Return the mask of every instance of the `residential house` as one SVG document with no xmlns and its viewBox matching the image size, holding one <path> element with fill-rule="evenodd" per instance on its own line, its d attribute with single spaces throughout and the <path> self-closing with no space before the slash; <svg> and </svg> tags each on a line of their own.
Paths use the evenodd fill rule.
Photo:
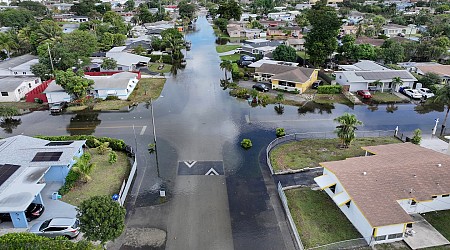
<svg viewBox="0 0 450 250">
<path fill-rule="evenodd" d="M 379 47 L 386 41 L 383 39 L 373 38 L 363 37 L 359 37 L 355 39 L 355 44 L 359 44 L 357 45 L 364 44 L 369 44 L 375 47 Z"/>
<path fill-rule="evenodd" d="M 86 75 L 85 78 L 93 80 L 94 84 L 90 93 L 94 98 L 106 99 L 109 96 L 116 96 L 122 100 L 126 100 L 132 92 L 136 86 L 139 80 L 139 74 L 131 72 L 115 72 L 109 75 L 101 76 L 92 76 Z M 59 85 L 57 85 L 55 80 L 52 81 L 44 92 L 46 95 L 49 104 L 65 101 L 71 101 L 71 96 L 65 92 L 63 88 Z"/>
<path fill-rule="evenodd" d="M 327 5 L 336 5 L 337 3 L 341 3 L 344 1 L 342 0 L 327 0 Z M 319 0 L 309 0 L 309 3 L 312 4 L 316 4 Z"/>
<path fill-rule="evenodd" d="M 283 22 L 289 21 L 293 21 L 295 20 L 295 16 L 300 14 L 300 12 L 298 11 L 287 11 L 285 12 L 278 12 L 268 13 L 268 18 L 271 19 L 278 21 L 285 21 Z"/>
<path fill-rule="evenodd" d="M 265 20 L 261 20 L 259 21 L 262 26 L 266 29 L 269 27 L 286 27 L 286 22 L 282 21 L 275 21 Z"/>
<path fill-rule="evenodd" d="M 295 27 L 268 27 L 267 30 L 267 35 L 270 36 L 288 36 L 297 37 L 301 36 L 301 28 L 297 26 L 293 26 Z"/>
<path fill-rule="evenodd" d="M 276 47 L 282 44 L 282 42 L 280 41 L 271 41 L 264 39 L 254 39 L 250 40 L 246 40 L 243 45 L 242 47 L 242 51 L 247 53 L 250 54 L 257 55 L 261 55 L 263 56 L 271 52 L 276 49 Z"/>
<path fill-rule="evenodd" d="M 254 68 L 256 69 L 260 67 L 264 64 L 280 65 L 293 66 L 298 66 L 298 63 L 282 61 L 278 61 L 265 58 L 262 59 L 257 61 L 256 61 L 248 65 L 249 68 Z"/>
<path fill-rule="evenodd" d="M 46 183 L 53 182 L 64 183 L 68 173 L 76 161 L 76 157 L 80 157 L 83 153 L 83 148 L 85 141 L 79 141 L 53 142 L 46 140 L 21 135 L 7 138 L 0 140 L 0 174 L 1 178 L 0 187 L 0 213 L 9 213 L 15 228 L 28 228 L 28 223 L 26 218 L 25 211 L 31 203 L 43 204 L 44 200 L 41 193 L 46 186 Z"/>
<path fill-rule="evenodd" d="M 272 89 L 282 89 L 288 91 L 298 91 L 302 93 L 308 89 L 317 79 L 318 74 L 318 70 L 316 69 L 300 67 L 283 65 L 273 64 L 264 64 L 255 70 L 255 74 L 254 79 L 259 82 L 268 82 L 272 84 Z"/>
<path fill-rule="evenodd" d="M 70 17 L 63 19 L 63 21 L 70 22 L 74 22 L 78 23 L 87 22 L 89 21 L 89 18 L 85 16 L 70 16 Z"/>
<path fill-rule="evenodd" d="M 307 3 L 303 3 L 301 4 L 296 4 L 294 8 L 297 10 L 301 10 L 299 11 L 303 10 L 310 9 L 312 8 L 312 4 Z"/>
<path fill-rule="evenodd" d="M 116 60 L 117 64 L 117 68 L 116 69 L 112 69 L 112 71 L 134 71 L 138 70 L 140 66 L 146 66 L 150 60 L 150 58 L 148 57 L 138 55 L 130 53 L 124 51 L 126 48 L 126 46 L 121 46 L 119 47 L 115 47 L 106 53 L 106 57 L 112 58 Z"/>
<path fill-rule="evenodd" d="M 417 34 L 417 26 L 412 24 L 405 26 L 394 24 L 389 24 L 384 26 L 383 25 L 382 30 L 383 34 L 389 37 L 394 37 L 400 35 L 398 34 L 407 35 L 412 35 Z"/>
<path fill-rule="evenodd" d="M 34 75 L 31 71 L 31 66 L 37 63 L 38 63 L 38 57 L 30 54 L 26 54 L 24 55 L 7 59 L 0 62 L 0 76 L 34 76 Z"/>
<path fill-rule="evenodd" d="M 450 65 L 443 65 L 438 63 L 432 62 L 406 62 L 397 64 L 403 67 L 410 72 L 412 72 L 416 73 L 420 75 L 424 75 L 427 73 L 434 73 L 440 76 L 442 80 L 442 84 L 450 84 Z"/>
<path fill-rule="evenodd" d="M 301 38 L 288 38 L 286 41 L 286 45 L 294 48 L 298 51 L 302 51 L 306 48 L 304 46 L 305 42 L 305 39 Z"/>
<path fill-rule="evenodd" d="M 358 31 L 358 26 L 350 25 L 352 26 L 346 25 L 341 27 L 341 34 L 344 35 L 356 35 L 356 34 Z"/>
<path fill-rule="evenodd" d="M 62 29 L 63 33 L 67 34 L 79 29 L 80 24 L 78 23 L 66 23 L 62 25 Z"/>
<path fill-rule="evenodd" d="M 339 70 L 348 71 L 375 71 L 392 70 L 379 64 L 373 61 L 367 60 L 360 60 L 360 61 L 352 65 L 338 65 Z"/>
<path fill-rule="evenodd" d="M 410 214 L 423 213 L 450 209 L 450 156 L 445 154 L 428 149 L 409 143 L 399 143 L 386 145 L 363 147 L 366 152 L 366 157 L 355 157 L 339 161 L 323 162 L 319 164 L 323 167 L 323 175 L 314 179 L 319 186 L 333 201 L 359 232 L 369 245 L 399 241 L 403 240 L 407 233 L 415 229 L 414 220 Z M 427 235 L 422 235 L 421 238 L 425 239 Z"/>
<path fill-rule="evenodd" d="M 40 78 L 35 76 L 0 76 L 0 102 L 17 102 L 24 98 L 26 94 L 41 84 Z"/>
<path fill-rule="evenodd" d="M 258 15 L 256 14 L 246 13 L 242 13 L 241 18 L 240 16 L 240 21 L 247 21 L 247 22 L 251 19 L 256 20 L 256 19 Z"/>
<path fill-rule="evenodd" d="M 347 19 L 351 24 L 357 24 L 364 19 L 364 14 L 358 11 L 352 11 L 348 14 Z"/>
<path fill-rule="evenodd" d="M 405 70 L 365 70 L 361 71 L 335 71 L 336 77 L 336 82 L 344 87 L 347 86 L 349 90 L 353 92 L 359 90 L 363 90 L 367 89 L 372 90 L 379 90 L 383 92 L 388 90 L 399 91 L 400 86 L 396 86 L 392 82 L 394 78 L 399 77 L 403 82 L 402 86 L 405 87 L 405 86 L 414 87 L 414 84 L 417 80 L 411 73 Z M 381 86 L 376 84 L 381 81 Z"/>
<path fill-rule="evenodd" d="M 258 29 L 250 29 L 243 27 L 242 27 L 238 24 L 228 24 L 227 27 L 227 32 L 230 37 L 235 38 L 244 37 L 252 39 L 258 38 L 261 36 L 262 30 Z"/>
<path fill-rule="evenodd" d="M 50 9 L 61 11 L 69 11 L 70 9 L 73 5 L 74 4 L 64 3 L 54 3 L 47 7 Z"/>
</svg>

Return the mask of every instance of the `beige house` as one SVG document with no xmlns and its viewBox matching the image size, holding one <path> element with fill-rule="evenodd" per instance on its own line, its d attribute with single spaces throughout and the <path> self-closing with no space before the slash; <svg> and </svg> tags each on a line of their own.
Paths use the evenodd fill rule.
<svg viewBox="0 0 450 250">
<path fill-rule="evenodd" d="M 301 38 L 290 38 L 286 40 L 286 45 L 294 48 L 298 51 L 302 51 L 306 48 L 304 46 L 305 42 L 305 39 Z"/>
</svg>

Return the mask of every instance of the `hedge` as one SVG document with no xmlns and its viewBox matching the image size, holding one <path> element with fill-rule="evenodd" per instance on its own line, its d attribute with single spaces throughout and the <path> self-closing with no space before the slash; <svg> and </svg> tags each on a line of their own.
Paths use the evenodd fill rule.
<svg viewBox="0 0 450 250">
<path fill-rule="evenodd" d="M 233 80 L 235 80 L 239 79 L 240 75 L 240 72 L 239 67 L 237 63 L 233 63 L 232 65 L 232 69 L 231 71 Z"/>
<path fill-rule="evenodd" d="M 172 59 L 171 55 L 162 55 L 162 61 L 164 63 L 168 64 L 172 64 Z M 159 60 L 160 60 L 161 56 L 161 55 L 150 55 L 149 58 L 150 56 L 150 60 L 151 62 L 155 62 Z"/>
<path fill-rule="evenodd" d="M 78 242 L 73 242 L 62 237 L 58 237 L 54 239 L 36 235 L 32 233 L 9 233 L 4 235 L 0 236 L 0 249 L 12 249 L 16 250 L 35 249 L 58 250 L 83 250 L 102 249 L 101 246 L 95 246 L 91 243 L 87 241 L 83 240 Z"/>
<path fill-rule="evenodd" d="M 58 192 L 60 195 L 64 195 L 68 193 L 74 186 L 75 184 L 81 176 L 79 172 L 76 172 L 71 169 L 65 179 L 65 183 L 64 184 L 58 191 Z"/>
<path fill-rule="evenodd" d="M 94 139 L 96 139 L 102 143 L 107 142 L 109 142 L 109 146 L 112 150 L 117 151 L 125 151 L 126 144 L 123 140 L 114 138 L 104 137 L 96 137 L 92 135 L 85 135 L 65 136 L 67 135 L 61 136 L 47 136 L 39 135 L 34 137 L 38 138 L 51 141 L 65 141 L 82 140 L 86 140 L 86 145 L 91 148 L 95 148 L 96 147 Z"/>
<path fill-rule="evenodd" d="M 342 91 L 342 86 L 340 85 L 323 85 L 318 87 L 318 94 L 340 94 Z"/>
</svg>

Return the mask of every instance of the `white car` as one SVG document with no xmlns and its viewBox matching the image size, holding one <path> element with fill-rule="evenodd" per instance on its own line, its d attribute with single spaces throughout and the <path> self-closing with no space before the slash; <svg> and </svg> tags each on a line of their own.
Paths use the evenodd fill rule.
<svg viewBox="0 0 450 250">
<path fill-rule="evenodd" d="M 414 89 L 404 89 L 404 94 L 410 97 L 411 98 L 415 99 L 419 99 L 422 98 L 422 94 L 421 93 L 420 94 L 418 90 Z"/>
<path fill-rule="evenodd" d="M 427 88 L 421 88 L 417 89 L 420 94 L 423 94 L 421 95 L 427 98 L 430 98 L 435 96 L 433 92 L 429 89 Z"/>
</svg>

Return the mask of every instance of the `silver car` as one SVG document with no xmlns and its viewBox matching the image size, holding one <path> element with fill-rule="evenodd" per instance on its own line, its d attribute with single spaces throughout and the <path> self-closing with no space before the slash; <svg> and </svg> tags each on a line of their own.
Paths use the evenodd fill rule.
<svg viewBox="0 0 450 250">
<path fill-rule="evenodd" d="M 29 230 L 29 232 L 42 236 L 53 238 L 58 236 L 62 236 L 71 239 L 77 237 L 80 232 L 79 229 L 79 220 L 75 218 L 68 218 L 60 217 L 58 218 L 53 218 L 36 224 L 32 226 Z"/>
</svg>

